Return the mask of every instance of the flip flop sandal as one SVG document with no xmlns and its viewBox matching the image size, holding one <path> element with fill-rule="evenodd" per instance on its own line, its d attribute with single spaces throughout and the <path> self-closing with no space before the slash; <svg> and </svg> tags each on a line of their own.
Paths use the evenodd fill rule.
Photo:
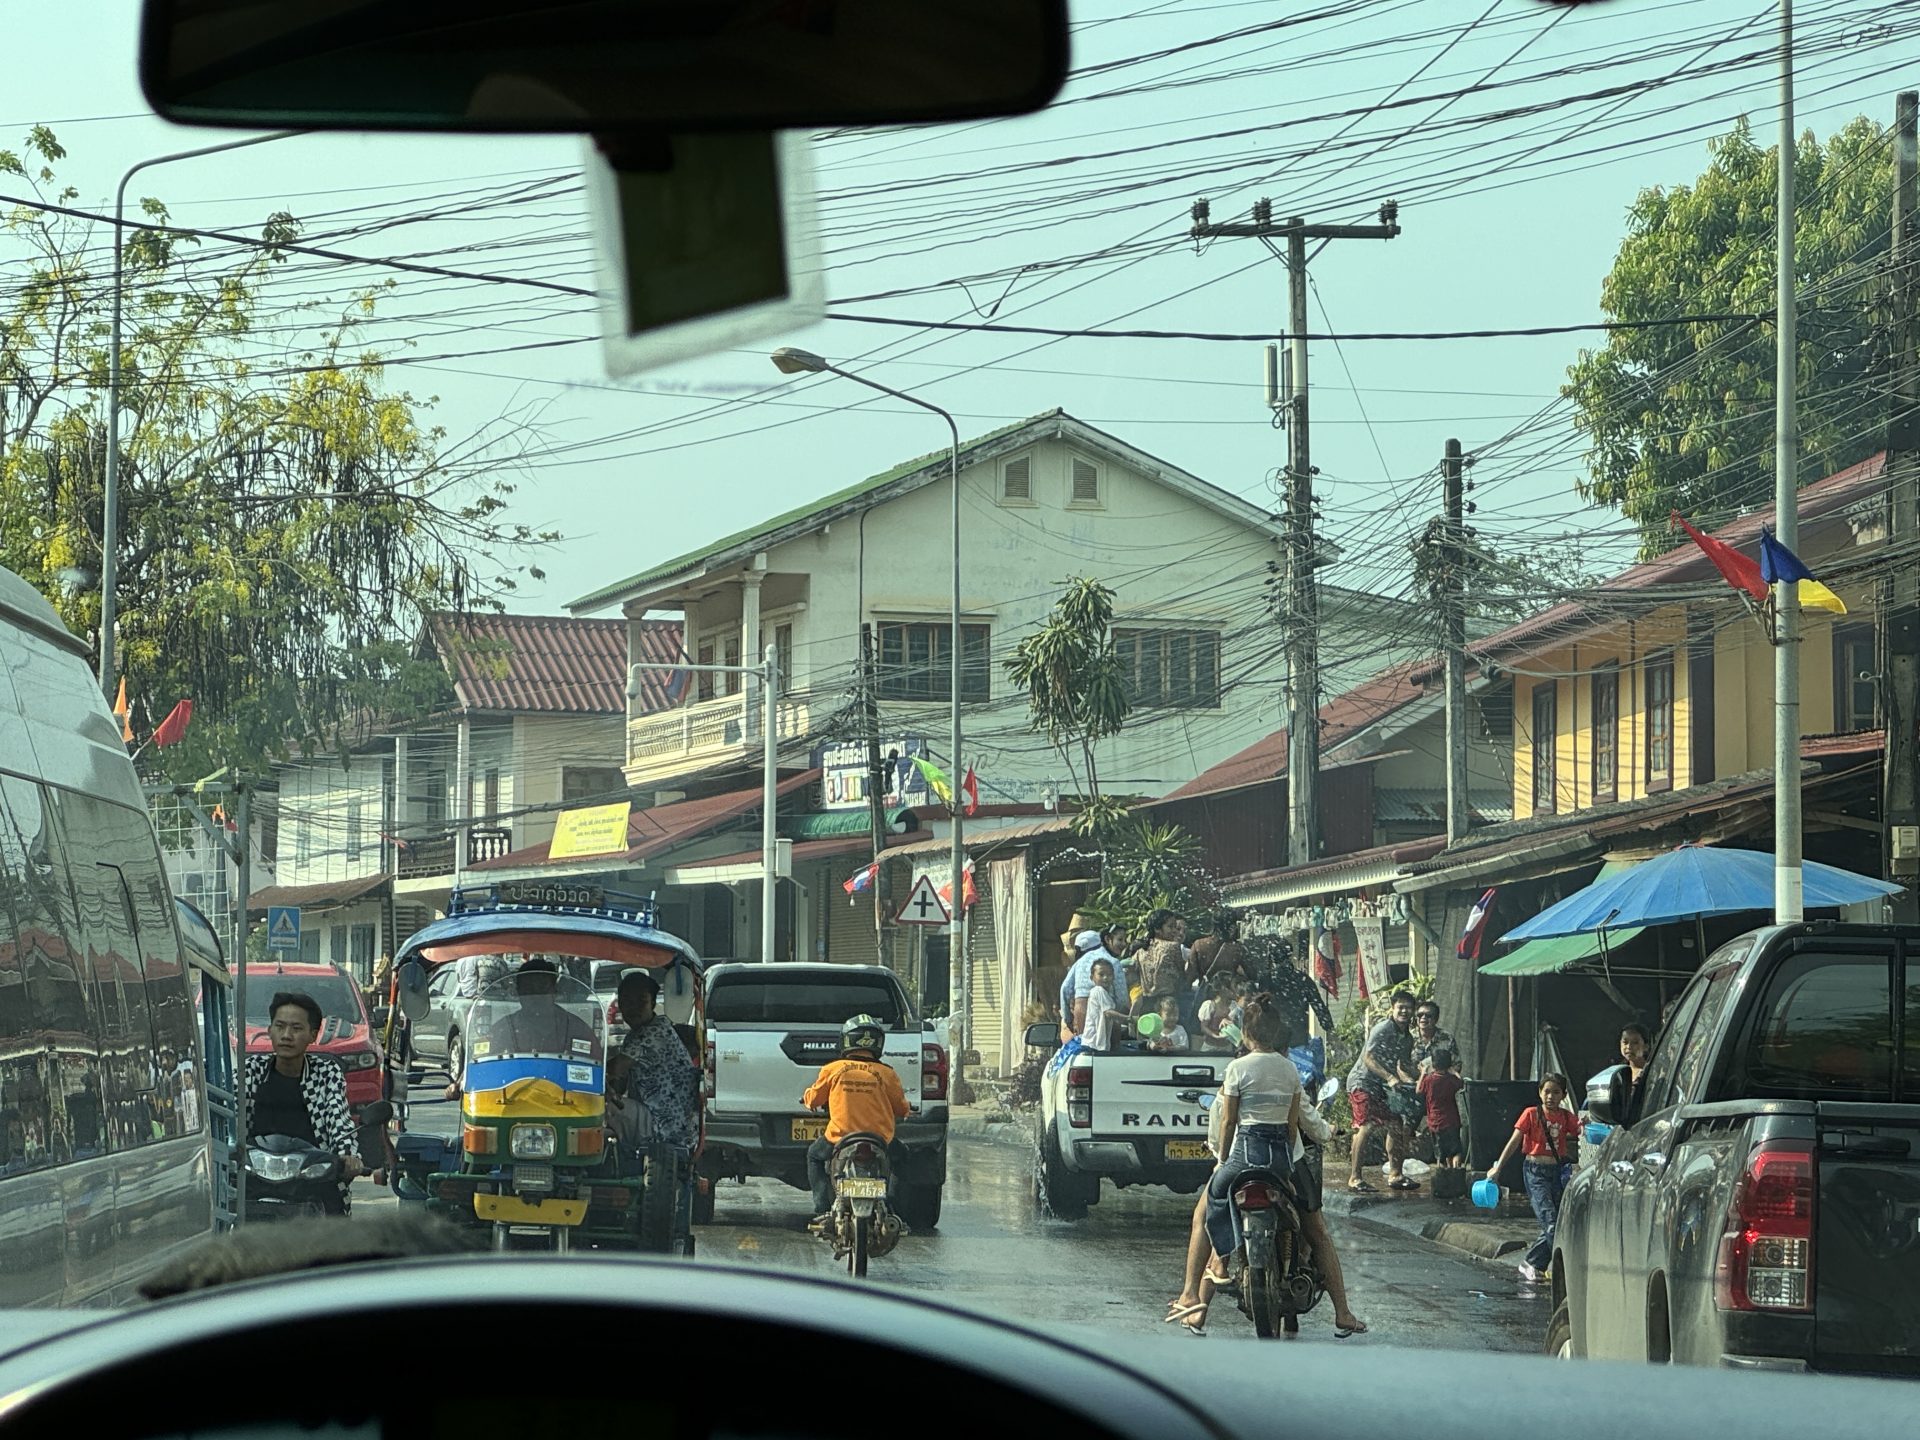
<svg viewBox="0 0 1920 1440">
<path fill-rule="evenodd" d="M 1172 1311 L 1164 1318 L 1163 1323 L 1173 1323 L 1180 1322 L 1195 1314 L 1205 1315 L 1208 1308 L 1207 1303 L 1201 1302 L 1178 1308 Z"/>
<path fill-rule="evenodd" d="M 1206 1338 L 1206 1306 L 1202 1305 L 1198 1309 L 1198 1323 L 1191 1323 L 1193 1316 L 1182 1317 L 1178 1327 L 1194 1338 Z"/>
<path fill-rule="evenodd" d="M 1349 1181 L 1346 1187 L 1350 1193 L 1363 1194 L 1378 1193 L 1377 1187 L 1368 1182 L 1362 1181 Z"/>
<path fill-rule="evenodd" d="M 1363 1334 L 1368 1333 L 1368 1326 L 1363 1322 L 1358 1322 L 1350 1327 L 1336 1325 L 1334 1331 L 1335 1339 L 1345 1339 L 1357 1334 Z"/>
<path fill-rule="evenodd" d="M 1415 1191 L 1421 1188 L 1419 1182 L 1403 1176 L 1389 1182 L 1389 1188 L 1400 1191 Z"/>
</svg>

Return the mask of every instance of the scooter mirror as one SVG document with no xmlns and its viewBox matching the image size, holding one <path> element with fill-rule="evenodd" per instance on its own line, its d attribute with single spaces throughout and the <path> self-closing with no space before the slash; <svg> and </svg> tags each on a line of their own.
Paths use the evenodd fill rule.
<svg viewBox="0 0 1920 1440">
<path fill-rule="evenodd" d="M 1322 1105 L 1326 1104 L 1339 1094 L 1342 1087 L 1340 1079 L 1336 1077 L 1328 1077 L 1318 1089 L 1316 1097 L 1316 1103 Z"/>
<path fill-rule="evenodd" d="M 430 1005 L 427 990 L 428 977 L 426 967 L 416 960 L 409 960 L 399 967 L 399 1001 L 402 1012 L 408 1019 L 416 1021 L 424 1019 L 429 1012 Z"/>
<path fill-rule="evenodd" d="M 393 1108 L 389 1101 L 381 1100 L 370 1103 L 364 1107 L 360 1114 L 359 1129 L 366 1130 L 381 1127 L 387 1124 L 393 1117 Z"/>
</svg>

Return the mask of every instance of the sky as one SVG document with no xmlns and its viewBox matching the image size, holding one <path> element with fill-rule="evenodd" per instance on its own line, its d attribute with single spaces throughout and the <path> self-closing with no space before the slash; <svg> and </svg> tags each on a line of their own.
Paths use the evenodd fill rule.
<svg viewBox="0 0 1920 1440">
<path fill-rule="evenodd" d="M 1744 113 L 1769 145 L 1778 123 L 1773 0 L 1613 0 L 1569 9 L 1531 0 L 1073 0 L 1075 76 L 1047 112 L 1007 120 L 814 136 L 830 312 L 929 321 L 1244 334 L 1279 332 L 1287 314 L 1285 268 L 1254 240 L 1190 241 L 1188 207 L 1203 196 L 1221 221 L 1269 196 L 1275 215 L 1360 223 L 1395 199 L 1404 233 L 1394 241 L 1335 241 L 1312 261 L 1312 327 L 1336 333 L 1476 330 L 1590 323 L 1631 202 L 1643 186 L 1686 183 L 1706 164 L 1706 141 Z M 510 608 L 540 612 L 944 443 L 940 420 L 832 377 L 780 378 L 765 358 L 775 343 L 796 344 L 952 409 L 965 436 L 1058 406 L 1236 494 L 1270 505 L 1287 440 L 1267 416 L 1259 343 L 952 333 L 833 320 L 753 346 L 615 382 L 602 369 L 593 300 L 547 288 L 596 286 L 576 138 L 309 135 L 153 168 L 129 192 L 163 199 L 176 225 L 255 230 L 271 211 L 292 211 L 312 241 L 376 260 L 403 256 L 488 277 L 462 281 L 324 261 L 289 262 L 268 286 L 269 337 L 292 346 L 364 288 L 391 282 L 362 338 L 391 351 L 390 385 L 429 398 L 452 446 L 521 427 L 512 518 L 566 537 L 535 558 L 549 578 L 523 586 Z M 1528 338 L 1320 342 L 1313 346 L 1313 452 L 1325 533 L 1343 552 L 1333 583 L 1405 594 L 1407 541 L 1439 507 L 1438 459 L 1449 436 L 1468 449 L 1483 539 L 1584 546 L 1606 569 L 1631 557 L 1631 528 L 1577 499 L 1580 452 L 1556 389 L 1591 333 Z M 137 160 L 238 137 L 155 119 L 135 83 L 135 0 L 4 1 L 10 60 L 0 146 L 49 123 L 70 153 L 59 169 L 87 207 L 107 209 L 121 171 Z M 1799 127 L 1825 136 L 1857 113 L 1890 121 L 1895 90 L 1920 81 L 1920 16 L 1878 0 L 1800 0 Z"/>
</svg>

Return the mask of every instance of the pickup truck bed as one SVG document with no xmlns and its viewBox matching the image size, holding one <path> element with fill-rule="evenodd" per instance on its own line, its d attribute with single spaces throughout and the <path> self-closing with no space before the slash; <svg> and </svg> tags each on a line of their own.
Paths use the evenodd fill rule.
<svg viewBox="0 0 1920 1440">
<path fill-rule="evenodd" d="M 1920 1375 L 1920 1069 L 1920 928 L 1811 923 L 1752 932 L 1711 955 L 1672 1012 L 1638 1090 L 1625 1105 L 1616 1070 L 1590 1083 L 1588 1107 L 1598 1120 L 1621 1122 L 1568 1190 L 1559 1219 L 1552 1281 L 1558 1307 L 1548 1347 L 1561 1353 L 1756 1368 Z"/>
</svg>

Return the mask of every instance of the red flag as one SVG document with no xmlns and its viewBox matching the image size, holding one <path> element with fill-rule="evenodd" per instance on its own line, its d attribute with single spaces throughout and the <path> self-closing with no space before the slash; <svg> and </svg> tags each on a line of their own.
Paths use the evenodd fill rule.
<svg viewBox="0 0 1920 1440">
<path fill-rule="evenodd" d="M 968 859 L 963 870 L 963 900 L 966 908 L 970 909 L 978 902 L 978 892 L 975 882 L 973 862 Z M 936 892 L 939 897 L 947 906 L 950 913 L 952 908 L 952 884 L 950 878 L 947 882 L 937 887 Z"/>
<path fill-rule="evenodd" d="M 973 768 L 969 765 L 964 776 L 961 789 L 965 799 L 964 815 L 971 818 L 979 808 L 979 792 L 977 779 Z"/>
<path fill-rule="evenodd" d="M 177 743 L 183 739 L 193 714 L 193 702 L 189 699 L 182 699 L 170 712 L 153 734 L 152 742 L 157 748 Z"/>
<path fill-rule="evenodd" d="M 1729 585 L 1763 603 L 1768 597 L 1768 588 L 1758 563 L 1727 544 L 1703 533 L 1686 521 L 1678 512 L 1673 511 L 1670 518 L 1686 531 Z"/>
</svg>

